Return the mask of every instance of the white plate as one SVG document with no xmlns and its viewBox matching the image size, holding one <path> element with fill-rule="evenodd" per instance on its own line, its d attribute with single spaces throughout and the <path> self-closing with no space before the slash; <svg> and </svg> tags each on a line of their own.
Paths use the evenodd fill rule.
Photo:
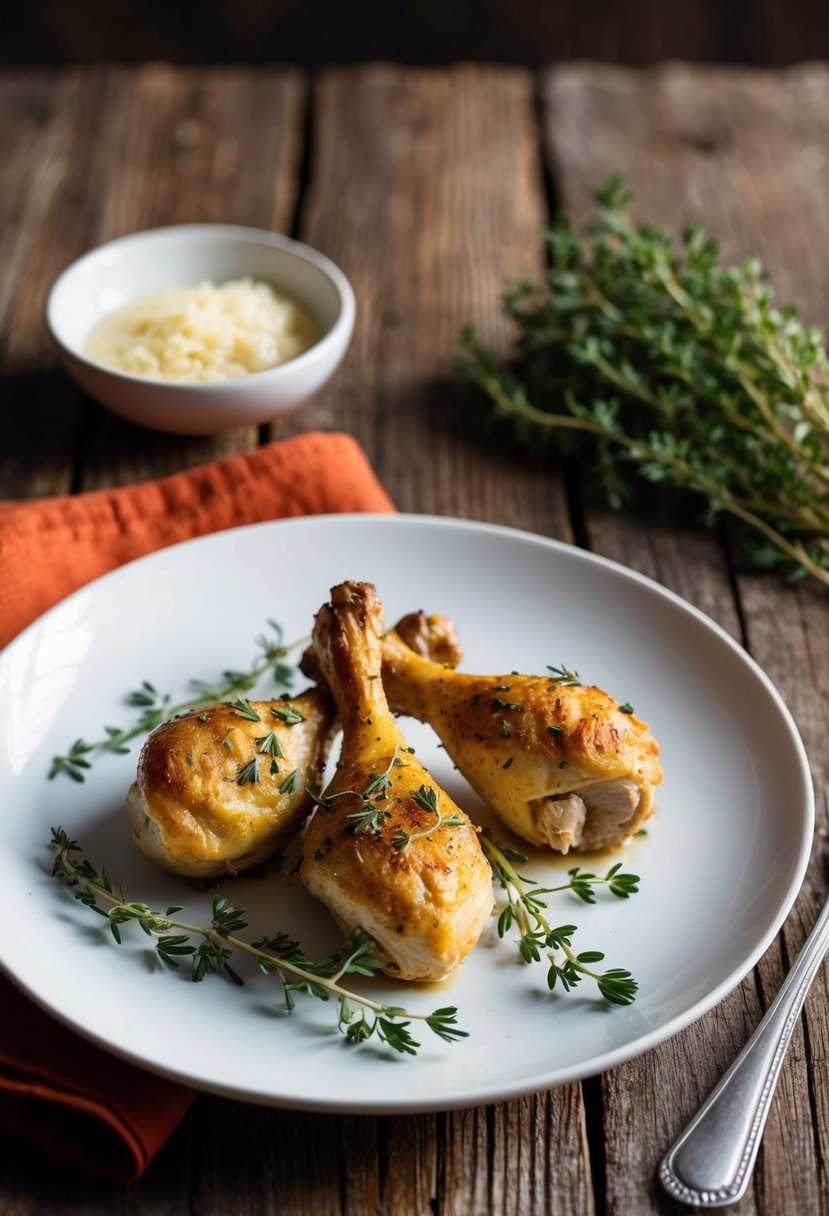
<svg viewBox="0 0 829 1216">
<path fill-rule="evenodd" d="M 42 1006 L 95 1043 L 144 1067 L 218 1093 L 266 1104 L 369 1113 L 439 1109 L 509 1098 L 596 1073 L 653 1046 L 697 1018 L 730 990 L 768 947 L 796 895 L 808 859 L 813 823 L 813 798 L 805 754 L 791 717 L 767 678 L 718 627 L 658 585 L 604 560 L 542 538 L 501 528 L 431 518 L 354 516 L 299 519 L 226 532 L 160 552 L 103 578 L 59 605 L 19 637 L 0 658 L 0 788 L 5 789 L 0 836 L 4 867 L 0 912 L 15 931 L 2 935 L 0 961 L 7 974 Z M 133 849 L 124 799 L 136 756 L 103 756 L 84 785 L 45 779 L 50 757 L 80 735 L 97 738 L 102 724 L 130 720 L 123 695 L 145 678 L 180 696 L 189 680 L 248 662 L 267 616 L 279 619 L 289 639 L 304 635 L 331 585 L 348 577 L 372 580 L 386 603 L 388 622 L 417 607 L 452 615 L 458 624 L 470 672 L 536 671 L 563 661 L 638 710 L 662 744 L 665 779 L 648 836 L 635 839 L 624 859 L 642 878 L 641 893 L 625 903 L 601 896 L 592 908 L 561 895 L 550 911 L 555 923 L 578 923 L 577 947 L 605 950 L 608 965 L 629 967 L 641 985 L 636 1004 L 609 1008 L 586 985 L 570 995 L 547 993 L 543 966 L 520 966 L 513 944 L 498 941 L 494 921 L 455 979 L 435 992 L 380 983 L 383 999 L 422 1011 L 454 1003 L 469 1039 L 446 1045 L 423 1028 L 418 1058 L 398 1057 L 379 1045 L 348 1046 L 334 1030 L 334 1007 L 302 998 L 291 1018 L 281 1013 L 275 982 L 244 967 L 247 984 L 241 991 L 215 976 L 197 986 L 161 967 L 135 926 L 120 949 L 110 942 L 105 925 L 49 877 L 49 825 L 60 823 L 136 898 L 161 907 L 182 902 L 191 916 L 205 920 L 210 897 L 156 869 Z M 226 883 L 223 892 L 249 910 L 252 935 L 286 929 L 320 954 L 339 943 L 328 916 L 291 878 L 278 874 Z M 425 727 L 409 722 L 403 727 L 434 774 L 474 816 L 481 809 Z M 576 863 L 571 859 L 536 868 L 541 879 L 554 879 Z"/>
</svg>

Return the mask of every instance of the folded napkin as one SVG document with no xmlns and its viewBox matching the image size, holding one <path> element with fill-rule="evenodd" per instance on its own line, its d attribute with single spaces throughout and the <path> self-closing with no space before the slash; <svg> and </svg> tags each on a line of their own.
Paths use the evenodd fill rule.
<svg viewBox="0 0 829 1216">
<path fill-rule="evenodd" d="M 0 504 L 0 645 L 4 644 L 47 608 L 92 579 L 128 561 L 178 541 L 240 525 L 282 517 L 340 512 L 383 512 L 395 509 L 356 442 L 346 435 L 308 434 L 158 481 L 71 497 Z M 174 1130 L 196 1096 L 192 1090 L 146 1073 L 99 1050 L 40 1011 L 6 980 L 0 979 L 0 1128 L 19 1135 L 101 1177 L 122 1181 L 138 1179 Z"/>
<path fill-rule="evenodd" d="M 382 512 L 394 509 L 357 443 L 347 435 L 311 433 L 157 481 L 75 496 L 0 504 L 0 647 L 54 603 L 93 579 L 129 561 L 179 541 L 240 525 L 293 516 L 350 512 Z"/>
</svg>

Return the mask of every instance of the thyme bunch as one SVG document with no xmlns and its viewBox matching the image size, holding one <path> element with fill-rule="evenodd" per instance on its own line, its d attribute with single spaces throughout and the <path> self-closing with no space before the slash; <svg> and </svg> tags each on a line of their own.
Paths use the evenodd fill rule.
<svg viewBox="0 0 829 1216">
<path fill-rule="evenodd" d="M 104 753 L 125 754 L 129 752 L 128 744 L 132 739 L 150 732 L 163 722 L 183 713 L 221 702 L 234 702 L 242 716 L 258 722 L 259 716 L 244 698 L 266 674 L 271 674 L 278 686 L 291 687 L 295 668 L 283 661 L 291 651 L 306 645 L 307 638 L 285 646 L 281 626 L 272 620 L 268 620 L 269 631 L 256 638 L 256 645 L 260 653 L 248 670 L 229 669 L 222 672 L 220 679 L 212 683 L 194 679 L 189 682 L 194 696 L 172 705 L 170 694 L 163 694 L 148 680 L 143 681 L 140 687 L 127 695 L 127 703 L 141 710 L 138 720 L 126 727 L 104 726 L 104 737 L 94 742 L 88 742 L 81 736 L 62 754 L 53 755 L 48 776 L 50 780 L 63 773 L 77 782 L 83 782 L 96 757 Z M 289 708 L 270 711 L 276 717 L 293 722 L 301 720 L 301 715 Z"/>
<path fill-rule="evenodd" d="M 639 876 L 621 872 L 621 863 L 615 863 L 603 877 L 577 868 L 569 871 L 568 882 L 555 887 L 540 888 L 535 880 L 517 871 L 514 863 L 527 863 L 527 856 L 500 844 L 486 828 L 481 835 L 482 846 L 492 865 L 495 875 L 507 898 L 498 918 L 498 934 L 502 939 L 514 927 L 518 932 L 518 949 L 523 962 L 529 964 L 542 961 L 542 951 L 548 951 L 547 985 L 553 991 L 559 983 L 565 991 L 570 991 L 586 977 L 595 981 L 601 996 L 611 1004 L 628 1005 L 635 1000 L 638 984 L 628 970 L 619 967 L 597 973 L 591 965 L 604 960 L 604 953 L 597 951 L 573 951 L 571 942 L 577 926 L 569 924 L 553 927 L 544 914 L 548 905 L 542 896 L 569 891 L 586 903 L 595 903 L 593 888 L 604 885 L 615 898 L 626 899 L 638 891 Z M 558 961 L 557 952 L 563 955 L 563 961 Z"/>
<path fill-rule="evenodd" d="M 634 224 L 629 215 L 632 193 L 615 177 L 597 195 L 598 211 L 583 240 L 562 213 L 546 236 L 550 265 L 542 283 L 522 282 L 505 293 L 503 307 L 518 329 L 509 359 L 499 360 L 468 326 L 461 337 L 457 363 L 462 375 L 483 390 L 495 415 L 509 421 L 518 441 L 548 447 L 556 457 L 585 457 L 610 507 L 618 508 L 630 501 L 637 477 L 690 494 L 701 509 L 701 522 L 713 528 L 723 515 L 735 524 L 747 558 L 755 567 L 777 571 L 793 582 L 809 574 L 829 586 L 829 364 L 817 330 L 803 325 L 794 308 L 775 308 L 771 283 L 756 259 L 731 268 L 720 265 L 719 244 L 699 226 L 687 227 L 679 244 L 652 223 Z"/>
<path fill-rule="evenodd" d="M 177 918 L 183 907 L 174 904 L 161 913 L 140 902 L 129 901 L 103 870 L 99 871 L 83 855 L 79 845 L 60 827 L 52 828 L 53 876 L 65 879 L 80 902 L 106 919 L 115 943 L 122 944 L 121 926 L 135 922 L 147 936 L 155 938 L 155 951 L 162 963 L 176 970 L 182 961 L 189 960 L 191 980 L 201 982 L 208 973 L 222 974 L 238 987 L 245 983 L 231 963 L 235 952 L 253 957 L 262 973 L 279 978 L 287 1013 L 295 1010 L 295 993 L 337 1003 L 337 1028 L 349 1042 L 360 1043 L 375 1037 L 400 1054 L 415 1055 L 420 1045 L 410 1031 L 411 1021 L 421 1021 L 442 1040 L 450 1042 L 467 1036 L 457 1025 L 456 1007 L 442 1007 L 428 1014 L 412 1013 L 400 1007 L 385 1005 L 346 986 L 343 981 L 347 975 L 370 977 L 382 966 L 373 941 L 357 930 L 352 933 L 342 954 L 317 961 L 308 959 L 297 942 L 281 932 L 251 943 L 237 935 L 247 927 L 244 909 L 234 906 L 221 896 L 213 896 L 210 925 L 195 925 Z"/>
</svg>

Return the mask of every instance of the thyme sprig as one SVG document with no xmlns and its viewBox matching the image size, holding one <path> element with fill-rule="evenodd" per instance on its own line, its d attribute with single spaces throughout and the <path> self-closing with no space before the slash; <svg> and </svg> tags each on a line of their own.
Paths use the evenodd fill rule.
<svg viewBox="0 0 829 1216">
<path fill-rule="evenodd" d="M 514 926 L 518 932 L 518 949 L 523 962 L 528 964 L 541 961 L 543 951 L 548 951 L 547 985 L 553 991 L 558 984 L 569 992 L 585 978 L 594 980 L 602 997 L 611 1004 L 628 1005 L 635 1000 L 638 984 L 628 970 L 615 967 L 599 973 L 590 966 L 605 959 L 600 951 L 573 951 L 571 942 L 577 926 L 570 924 L 553 927 L 544 915 L 547 905 L 542 896 L 569 891 L 586 903 L 595 903 L 594 887 L 604 885 L 617 898 L 626 899 L 638 891 L 639 876 L 621 873 L 621 863 L 614 864 L 603 877 L 575 868 L 569 872 L 568 882 L 555 887 L 541 888 L 534 879 L 517 871 L 514 863 L 523 864 L 528 860 L 526 856 L 499 843 L 487 828 L 481 835 L 482 846 L 492 865 L 497 879 L 508 899 L 498 918 L 498 934 L 502 939 Z M 562 963 L 556 956 L 556 951 L 564 955 Z"/>
<path fill-rule="evenodd" d="M 457 359 L 461 373 L 485 392 L 494 415 L 507 420 L 519 442 L 550 449 L 557 457 L 585 456 L 610 507 L 619 508 L 631 499 L 636 477 L 692 495 L 701 508 L 701 522 L 712 528 L 725 516 L 735 525 L 750 563 L 794 580 L 810 575 L 829 586 L 829 363 L 817 330 L 802 325 L 794 308 L 775 308 L 770 280 L 755 259 L 733 268 L 720 265 L 718 242 L 697 226 L 687 228 L 679 245 L 652 223 L 634 224 L 629 216 L 632 194 L 614 177 L 596 196 L 599 209 L 583 240 L 562 214 L 547 234 L 550 265 L 542 284 L 520 283 L 504 295 L 504 309 L 518 328 L 511 356 L 503 362 L 482 345 L 471 326 L 462 335 Z"/>
<path fill-rule="evenodd" d="M 347 830 L 352 836 L 366 831 L 377 838 L 381 835 L 383 826 L 391 816 L 391 812 L 377 804 L 387 800 L 391 786 L 391 772 L 396 767 L 405 767 L 405 762 L 401 760 L 396 746 L 385 770 L 378 771 L 369 779 L 364 790 L 360 793 L 353 789 L 342 790 L 327 794 L 315 790 L 308 784 L 305 788 L 306 792 L 316 805 L 325 809 L 329 809 L 333 800 L 350 795 L 360 797 L 362 801 L 361 809 L 345 817 L 351 821 Z"/>
<path fill-rule="evenodd" d="M 347 975 L 371 976 L 383 965 L 376 955 L 376 944 L 359 931 L 353 931 L 342 954 L 317 961 L 308 959 L 297 942 L 281 933 L 251 943 L 236 935 L 247 927 L 244 910 L 229 903 L 223 896 L 213 896 L 210 925 L 195 925 L 177 918 L 183 907 L 174 904 L 161 913 L 140 902 L 129 901 L 103 870 L 99 871 L 85 858 L 79 845 L 60 827 L 52 828 L 53 876 L 65 879 L 80 902 L 106 919 L 115 943 L 122 944 L 121 926 L 135 922 L 147 936 L 155 938 L 155 951 L 164 965 L 177 970 L 181 962 L 189 959 L 191 979 L 199 983 L 209 973 L 222 974 L 238 987 L 245 983 L 231 963 L 235 952 L 253 957 L 262 973 L 279 978 L 287 1013 L 296 1008 L 294 994 L 302 994 L 325 1001 L 337 1001 L 337 1028 L 349 1042 L 360 1043 L 375 1037 L 400 1054 L 415 1055 L 420 1045 L 411 1034 L 411 1022 L 420 1021 L 447 1043 L 468 1036 L 457 1024 L 456 1007 L 443 1007 L 426 1014 L 413 1013 L 401 1007 L 386 1005 L 346 986 L 342 982 Z"/>
<path fill-rule="evenodd" d="M 283 643 L 283 630 L 274 620 L 268 620 L 271 633 L 262 633 L 256 640 L 256 646 L 262 652 L 247 671 L 228 669 L 223 672 L 219 681 L 213 683 L 191 680 L 192 697 L 173 705 L 169 694 L 161 694 L 151 682 L 144 680 L 139 688 L 128 694 L 127 704 L 143 709 L 138 720 L 129 727 L 104 726 L 105 737 L 91 743 L 79 737 L 65 753 L 53 756 L 48 776 L 50 780 L 62 773 L 77 782 L 82 782 L 96 757 L 106 752 L 125 755 L 129 750 L 127 743 L 139 736 L 149 733 L 163 722 L 183 713 L 221 702 L 234 702 L 235 707 L 242 716 L 252 721 L 259 721 L 259 716 L 244 697 L 267 674 L 271 674 L 278 686 L 291 687 L 295 668 L 283 661 L 289 653 L 306 645 L 308 638 L 287 645 Z M 287 722 L 292 713 L 289 707 L 277 714 Z M 302 716 L 293 710 L 293 721 L 301 721 Z"/>
<path fill-rule="evenodd" d="M 465 820 L 459 816 L 454 814 L 444 815 L 440 808 L 436 791 L 433 787 L 423 784 L 418 790 L 411 793 L 412 800 L 422 809 L 435 816 L 435 823 L 424 830 L 412 833 L 406 832 L 401 826 L 397 830 L 392 842 L 394 849 L 399 852 L 405 852 L 414 840 L 421 838 L 431 839 L 432 833 L 441 826 L 463 826 Z"/>
<path fill-rule="evenodd" d="M 567 687 L 573 687 L 580 686 L 582 682 L 578 672 L 569 668 L 563 664 L 558 665 L 547 665 L 547 669 L 551 674 L 558 686 Z"/>
</svg>

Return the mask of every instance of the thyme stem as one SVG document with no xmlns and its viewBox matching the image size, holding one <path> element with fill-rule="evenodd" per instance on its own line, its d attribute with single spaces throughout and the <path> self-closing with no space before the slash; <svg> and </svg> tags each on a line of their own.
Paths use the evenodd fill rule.
<svg viewBox="0 0 829 1216">
<path fill-rule="evenodd" d="M 135 920 L 147 935 L 155 937 L 157 954 L 169 966 L 176 967 L 181 956 L 192 959 L 192 978 L 198 982 L 208 970 L 223 972 L 238 985 L 244 984 L 228 962 L 232 949 L 253 957 L 263 972 L 280 974 L 289 1013 L 295 1008 L 291 993 L 297 991 L 325 1000 L 334 997 L 338 1000 L 339 1016 L 338 1027 L 350 1041 L 361 1042 L 375 1035 L 398 1052 L 414 1055 L 419 1045 L 407 1031 L 411 1021 L 422 1022 L 447 1043 L 467 1035 L 456 1026 L 456 1008 L 447 1007 L 423 1014 L 381 1003 L 340 983 L 346 974 L 371 975 L 382 966 L 375 943 L 358 931 L 353 932 L 343 959 L 333 958 L 314 963 L 303 955 L 297 943 L 280 934 L 251 944 L 234 931 L 245 927 L 244 910 L 228 904 L 222 897 L 214 897 L 211 925 L 197 925 L 176 916 L 182 909 L 175 905 L 162 914 L 139 902 L 128 901 L 102 870 L 100 874 L 82 855 L 79 847 L 60 827 L 52 829 L 52 843 L 55 853 L 52 876 L 64 878 L 75 890 L 75 897 L 107 919 L 115 941 L 121 944 L 120 925 Z M 190 935 L 202 938 L 202 946 L 191 946 Z M 99 906 L 99 900 L 109 906 L 109 913 Z"/>
<path fill-rule="evenodd" d="M 303 638 L 289 644 L 282 644 L 282 628 L 270 620 L 275 639 L 264 633 L 256 640 L 264 655 L 246 671 L 227 670 L 223 674 L 223 681 L 212 685 L 192 680 L 195 695 L 171 706 L 169 697 L 162 696 L 150 681 L 144 681 L 141 688 L 129 695 L 130 704 L 144 707 L 138 721 L 128 728 L 104 727 L 106 737 L 91 743 L 80 737 L 65 753 L 52 756 L 49 780 L 62 773 L 79 782 L 85 781 L 85 771 L 90 769 L 94 758 L 105 752 L 124 754 L 130 749 L 125 745 L 137 737 L 148 733 L 163 722 L 184 713 L 240 698 L 251 690 L 268 672 L 272 672 L 279 683 L 290 685 L 294 670 L 283 662 L 289 653 L 305 647 L 310 639 Z"/>
<path fill-rule="evenodd" d="M 486 828 L 481 835 L 482 846 L 507 897 L 507 904 L 499 916 L 498 927 L 499 936 L 504 937 L 514 923 L 518 929 L 518 949 L 524 963 L 541 962 L 541 951 L 547 947 L 549 967 L 546 982 L 552 991 L 559 983 L 567 992 L 586 977 L 595 981 L 601 995 L 611 1004 L 626 1005 L 634 1002 L 638 984 L 628 970 L 617 968 L 598 973 L 588 965 L 605 958 L 600 951 L 575 952 L 570 945 L 576 929 L 574 925 L 553 926 L 543 913 L 547 906 L 540 896 L 570 890 L 586 903 L 594 902 L 592 887 L 606 884 L 612 895 L 623 900 L 638 891 L 638 876 L 621 872 L 621 863 L 617 863 L 602 877 L 576 868 L 570 871 L 568 884 L 542 889 L 533 880 L 519 874 L 512 862 L 528 859 L 496 841 L 491 832 Z M 564 953 L 564 963 L 557 962 L 556 951 Z"/>
</svg>

